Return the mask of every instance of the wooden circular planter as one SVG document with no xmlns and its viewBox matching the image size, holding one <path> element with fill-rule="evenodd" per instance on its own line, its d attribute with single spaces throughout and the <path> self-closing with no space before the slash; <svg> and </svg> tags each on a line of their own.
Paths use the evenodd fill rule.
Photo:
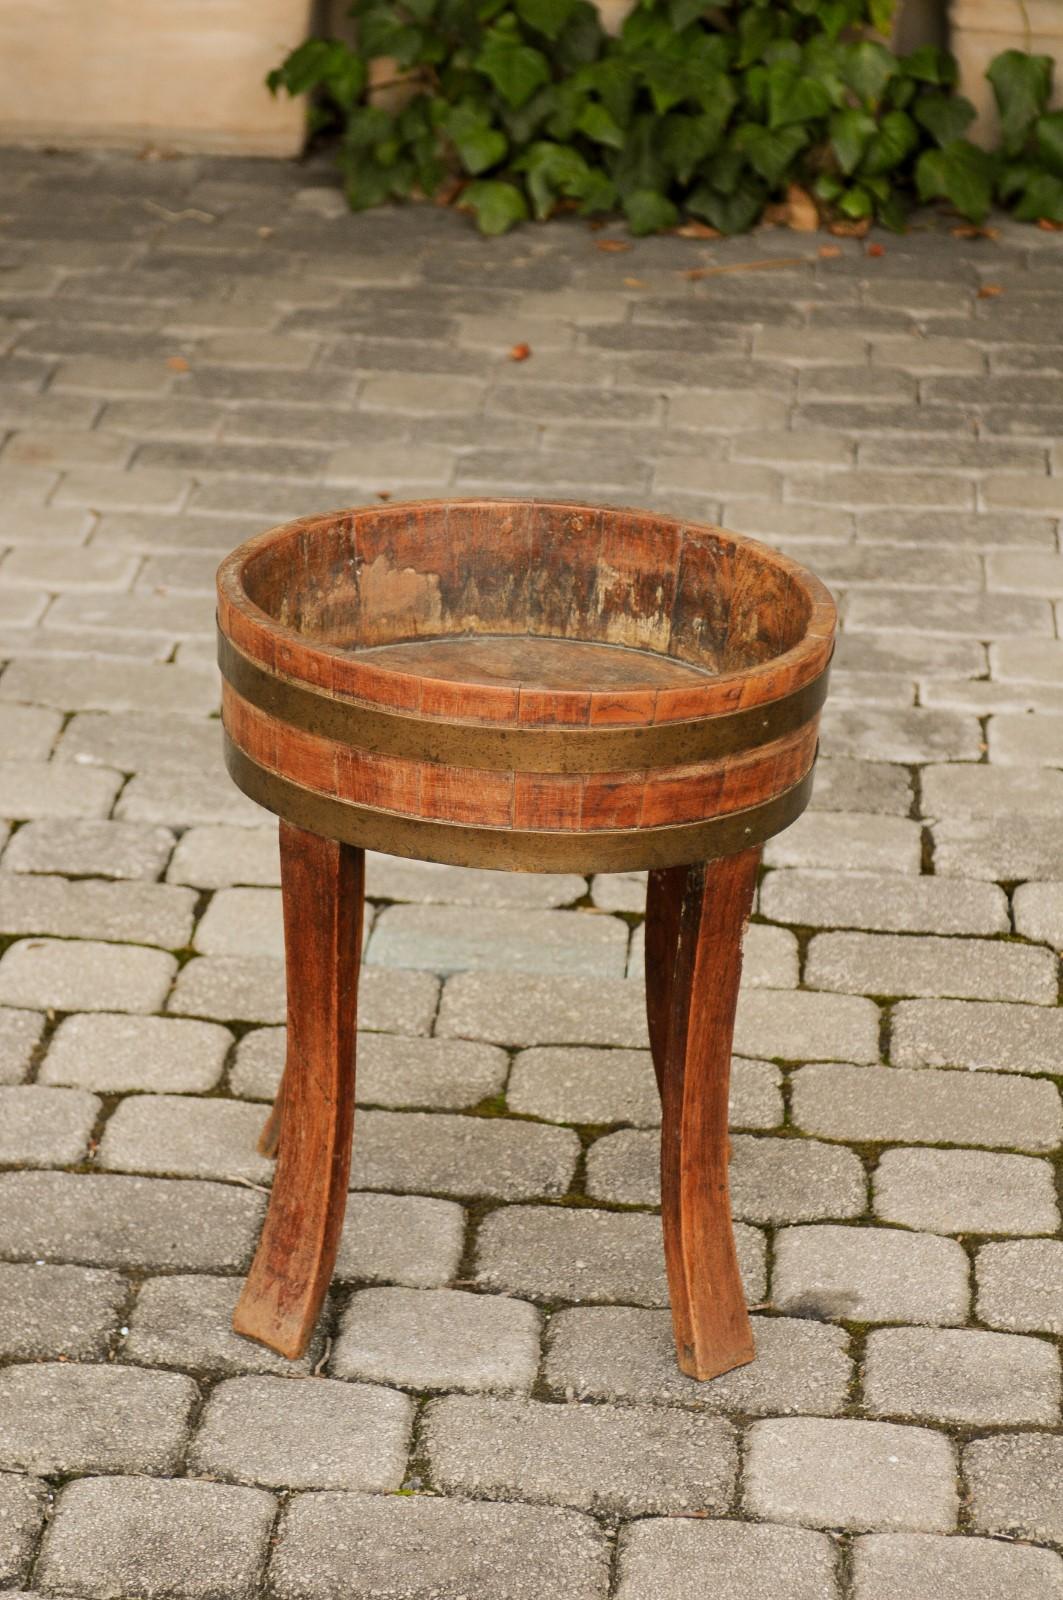
<svg viewBox="0 0 1063 1600">
<path fill-rule="evenodd" d="M 441 501 L 357 509 L 292 522 L 241 545 L 219 569 L 219 643 L 227 765 L 239 787 L 280 817 L 290 1027 L 285 1081 L 263 1142 L 281 1153 L 268 1220 L 235 1326 L 290 1356 L 304 1347 L 331 1273 L 347 1180 L 364 849 L 472 866 L 534 871 L 651 870 L 647 914 L 647 1004 L 651 1048 L 662 1096 L 662 1198 L 666 1251 L 680 1365 L 708 1377 L 753 1356 L 728 1216 L 726 1134 L 727 1081 L 744 930 L 763 841 L 792 822 L 807 804 L 834 632 L 835 606 L 819 581 L 779 553 L 728 532 L 641 512 L 532 501 Z"/>
</svg>

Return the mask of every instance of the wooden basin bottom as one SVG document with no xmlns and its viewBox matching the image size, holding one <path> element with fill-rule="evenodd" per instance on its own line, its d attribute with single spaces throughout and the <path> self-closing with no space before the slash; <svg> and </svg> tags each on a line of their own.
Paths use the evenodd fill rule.
<svg viewBox="0 0 1063 1600">
<path fill-rule="evenodd" d="M 430 638 L 357 650 L 356 655 L 385 669 L 426 678 L 507 687 L 585 691 L 658 689 L 702 680 L 715 674 L 664 655 L 612 644 L 540 636 L 484 634 Z"/>
</svg>

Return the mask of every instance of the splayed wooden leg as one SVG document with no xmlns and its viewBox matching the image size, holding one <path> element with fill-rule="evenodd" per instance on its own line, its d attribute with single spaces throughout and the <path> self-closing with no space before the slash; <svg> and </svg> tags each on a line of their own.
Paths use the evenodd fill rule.
<svg viewBox="0 0 1063 1600">
<path fill-rule="evenodd" d="M 760 851 L 756 848 L 706 864 L 651 875 L 651 910 L 647 914 L 647 970 L 650 1028 L 662 1097 L 661 1185 L 665 1251 L 678 1361 L 683 1371 L 701 1380 L 716 1376 L 752 1360 L 754 1346 L 737 1259 L 730 1210 L 728 1174 L 728 1096 L 731 1053 L 742 958 L 742 940 L 753 897 Z M 666 1012 L 660 993 L 669 990 Z"/>
<path fill-rule="evenodd" d="M 260 1242 L 233 1319 L 234 1330 L 294 1360 L 305 1351 L 332 1276 L 346 1202 L 353 1127 L 356 1015 L 364 888 L 364 852 L 281 822 L 281 874 L 284 911 L 287 993 L 287 1058 L 283 1083 L 270 1121 L 284 1122 L 274 1186 Z"/>
<path fill-rule="evenodd" d="M 283 1073 L 275 1095 L 274 1101 L 258 1140 L 256 1147 L 259 1153 L 271 1159 L 277 1156 L 280 1142 L 283 1119 L 283 1100 L 285 1084 L 285 1077 Z"/>
</svg>

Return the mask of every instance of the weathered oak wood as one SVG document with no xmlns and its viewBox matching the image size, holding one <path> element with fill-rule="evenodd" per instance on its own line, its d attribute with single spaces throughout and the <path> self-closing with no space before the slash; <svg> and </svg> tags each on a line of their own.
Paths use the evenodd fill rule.
<svg viewBox="0 0 1063 1600">
<path fill-rule="evenodd" d="M 317 1319 L 333 1270 L 346 1202 L 353 1130 L 356 1012 L 364 896 L 364 851 L 281 824 L 281 867 L 287 974 L 287 1059 L 283 1088 L 283 1131 L 274 1183 L 262 1236 L 233 1320 L 235 1330 L 293 1359 L 302 1354 Z"/>
<path fill-rule="evenodd" d="M 677 1355 L 682 1371 L 704 1380 L 751 1361 L 755 1352 L 736 1254 L 730 1211 L 728 1168 L 728 1096 L 732 1041 L 742 961 L 742 940 L 753 899 L 760 853 L 757 848 L 708 864 L 655 875 L 656 928 L 653 982 L 664 976 L 663 990 L 670 988 L 667 1029 L 663 1028 L 663 1008 L 651 1000 L 662 1101 L 661 1180 L 664 1242 Z"/>
</svg>

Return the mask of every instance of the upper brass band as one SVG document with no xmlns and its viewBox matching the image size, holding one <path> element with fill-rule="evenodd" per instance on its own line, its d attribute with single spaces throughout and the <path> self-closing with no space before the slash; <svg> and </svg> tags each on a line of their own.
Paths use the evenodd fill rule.
<svg viewBox="0 0 1063 1600">
<path fill-rule="evenodd" d="M 222 674 L 240 697 L 268 715 L 311 734 L 371 752 L 484 770 L 548 773 L 582 773 L 643 770 L 704 762 L 773 742 L 810 722 L 826 700 L 828 671 L 792 693 L 759 706 L 686 721 L 595 728 L 507 726 L 440 720 L 365 704 L 274 673 L 245 655 L 219 630 L 218 659 Z"/>
</svg>

